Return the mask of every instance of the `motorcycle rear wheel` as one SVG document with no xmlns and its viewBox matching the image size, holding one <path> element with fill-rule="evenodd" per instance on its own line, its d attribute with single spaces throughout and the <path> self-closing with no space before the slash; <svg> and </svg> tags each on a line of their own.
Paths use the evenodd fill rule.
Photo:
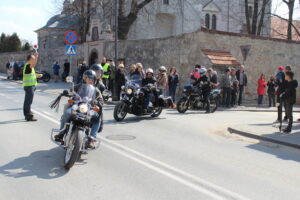
<svg viewBox="0 0 300 200">
<path fill-rule="evenodd" d="M 178 101 L 177 105 L 177 109 L 179 113 L 184 113 L 188 110 L 189 104 L 190 103 L 188 103 L 186 98 L 182 98 Z"/>
<path fill-rule="evenodd" d="M 83 131 L 77 129 L 70 137 L 69 145 L 66 150 L 64 160 L 64 167 L 68 170 L 73 166 L 78 159 L 80 152 L 81 147 L 82 145 Z"/>
<path fill-rule="evenodd" d="M 126 110 L 125 110 L 127 105 L 125 103 L 121 102 L 117 104 L 114 109 L 114 119 L 119 122 L 120 121 L 121 121 L 125 118 L 127 114 Z"/>
</svg>

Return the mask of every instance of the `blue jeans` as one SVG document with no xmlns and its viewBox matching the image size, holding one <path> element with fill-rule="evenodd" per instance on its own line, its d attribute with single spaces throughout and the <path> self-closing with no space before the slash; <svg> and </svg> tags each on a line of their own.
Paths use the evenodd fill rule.
<svg viewBox="0 0 300 200">
<path fill-rule="evenodd" d="M 177 86 L 173 86 L 169 88 L 169 96 L 171 96 L 174 103 L 176 102 L 176 92 Z"/>
<path fill-rule="evenodd" d="M 27 117 L 32 117 L 33 115 L 31 111 L 31 105 L 33 102 L 34 92 L 36 89 L 36 87 L 34 86 L 26 86 L 24 87 L 25 93 L 25 97 L 23 107 L 24 116 Z"/>
<path fill-rule="evenodd" d="M 64 113 L 61 118 L 61 123 L 60 130 L 63 129 L 66 123 L 69 122 L 70 118 L 71 118 L 71 114 L 72 108 L 68 108 Z M 93 121 L 91 128 L 91 136 L 96 138 L 98 131 L 100 127 L 100 121 L 98 117 L 97 119 Z"/>
<path fill-rule="evenodd" d="M 242 85 L 240 85 L 239 90 L 239 94 L 238 105 L 241 105 L 243 100 L 243 98 L 244 86 Z"/>
</svg>

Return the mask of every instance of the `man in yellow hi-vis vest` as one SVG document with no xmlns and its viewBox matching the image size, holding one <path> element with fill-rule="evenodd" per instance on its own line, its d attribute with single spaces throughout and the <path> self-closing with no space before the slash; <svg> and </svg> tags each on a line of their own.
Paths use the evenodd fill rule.
<svg viewBox="0 0 300 200">
<path fill-rule="evenodd" d="M 36 74 L 34 68 L 37 62 L 38 57 L 38 53 L 37 52 L 32 55 L 27 56 L 27 60 L 25 64 L 24 63 L 23 74 L 23 85 L 25 92 L 25 98 L 23 108 L 23 110 L 26 122 L 27 121 L 37 121 L 37 119 L 36 119 L 31 111 L 31 105 L 33 101 L 34 93 L 35 89 L 36 91 L 37 82 L 37 78 L 43 77 L 42 76 L 42 74 Z"/>
<path fill-rule="evenodd" d="M 109 86 L 109 82 L 111 71 L 110 66 L 107 62 L 105 57 L 102 57 L 101 62 L 101 66 L 103 70 L 102 80 L 106 87 L 107 89 Z"/>
</svg>

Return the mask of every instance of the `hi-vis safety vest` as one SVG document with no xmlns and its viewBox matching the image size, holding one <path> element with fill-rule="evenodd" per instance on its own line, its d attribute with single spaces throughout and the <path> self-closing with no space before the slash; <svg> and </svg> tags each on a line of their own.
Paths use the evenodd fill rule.
<svg viewBox="0 0 300 200">
<path fill-rule="evenodd" d="M 107 73 L 109 69 L 110 65 L 107 63 L 103 66 L 102 67 L 104 74 L 103 73 L 102 78 L 108 79 L 109 77 L 109 75 L 105 75 L 105 73 Z"/>
<path fill-rule="evenodd" d="M 26 67 L 29 67 L 29 65 L 27 62 L 24 66 L 23 73 L 23 84 L 21 85 L 26 86 L 35 86 L 37 85 L 37 81 L 35 72 L 34 68 L 31 68 L 31 73 L 29 74 L 25 74 Z"/>
</svg>

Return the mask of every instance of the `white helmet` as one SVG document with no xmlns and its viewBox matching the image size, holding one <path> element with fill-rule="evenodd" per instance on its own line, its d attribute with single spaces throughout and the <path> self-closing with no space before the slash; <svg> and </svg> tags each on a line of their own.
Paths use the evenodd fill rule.
<svg viewBox="0 0 300 200">
<path fill-rule="evenodd" d="M 146 71 L 146 75 L 148 73 L 152 73 L 153 74 L 154 73 L 152 68 L 148 68 Z"/>
<path fill-rule="evenodd" d="M 207 69 L 206 68 L 202 68 L 201 67 L 200 72 L 201 75 L 206 73 L 207 71 Z"/>
<path fill-rule="evenodd" d="M 167 71 L 167 70 L 165 66 L 162 66 L 158 69 L 161 71 Z"/>
</svg>

